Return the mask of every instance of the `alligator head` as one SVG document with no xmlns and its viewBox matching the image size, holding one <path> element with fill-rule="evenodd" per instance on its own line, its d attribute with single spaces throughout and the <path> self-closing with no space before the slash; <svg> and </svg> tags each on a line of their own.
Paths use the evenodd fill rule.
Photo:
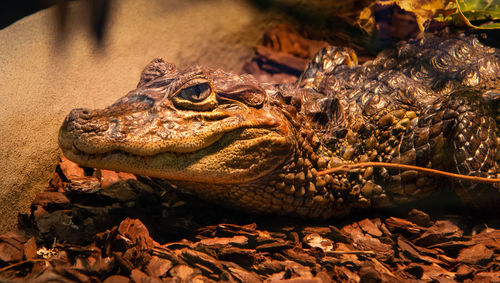
<svg viewBox="0 0 500 283">
<path fill-rule="evenodd" d="M 59 143 L 66 157 L 85 166 L 128 172 L 171 180 L 215 184 L 246 183 L 267 175 L 287 159 L 294 147 L 294 130 L 266 92 L 273 92 L 272 88 L 264 89 L 251 76 L 238 76 L 221 71 L 200 67 L 189 68 L 182 71 L 160 59 L 155 59 L 145 69 L 136 90 L 132 91 L 112 105 L 101 110 L 74 109 L 67 117 L 60 130 Z"/>
</svg>

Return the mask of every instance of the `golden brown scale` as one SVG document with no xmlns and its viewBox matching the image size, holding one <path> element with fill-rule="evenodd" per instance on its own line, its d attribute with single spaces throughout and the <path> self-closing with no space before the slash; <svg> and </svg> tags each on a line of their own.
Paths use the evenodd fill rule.
<svg viewBox="0 0 500 283">
<path fill-rule="evenodd" d="M 258 83 L 249 75 L 240 76 L 203 67 L 196 67 L 180 70 L 160 59 L 155 59 L 144 70 L 137 88 L 108 108 L 101 110 L 74 109 L 68 116 L 60 129 L 59 144 L 68 158 L 85 166 L 122 171 L 162 178 L 179 187 L 211 201 L 253 212 L 321 218 L 346 216 L 354 209 L 360 210 L 401 204 L 427 196 L 441 187 L 439 179 L 413 171 L 369 167 L 345 173 L 318 175 L 319 171 L 349 163 L 373 161 L 409 164 L 440 169 L 470 175 L 498 177 L 497 132 L 500 69 L 499 52 L 470 38 L 440 39 L 428 36 L 421 39 L 399 45 L 395 50 L 383 53 L 373 61 L 357 66 L 355 53 L 351 49 L 331 47 L 318 53 L 295 85 L 278 86 Z M 495 207 L 500 199 L 500 192 L 493 186 L 456 183 L 457 192 L 467 203 Z"/>
</svg>

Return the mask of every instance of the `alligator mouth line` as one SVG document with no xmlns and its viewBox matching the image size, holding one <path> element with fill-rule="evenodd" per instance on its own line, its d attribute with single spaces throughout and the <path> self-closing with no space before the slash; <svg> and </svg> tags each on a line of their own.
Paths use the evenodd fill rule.
<svg viewBox="0 0 500 283">
<path fill-rule="evenodd" d="M 233 131 L 223 134 L 221 138 L 209 145 L 196 151 L 184 153 L 166 151 L 150 156 L 139 155 L 121 150 L 113 150 L 103 153 L 92 154 L 79 150 L 73 145 L 71 149 L 62 147 L 63 153 L 67 158 L 87 167 L 126 172 L 142 175 L 180 181 L 191 181 L 205 183 L 217 183 L 224 184 L 247 182 L 257 179 L 281 164 L 286 155 L 284 151 L 288 152 L 289 146 L 288 139 L 271 129 L 259 128 L 247 128 Z M 261 154 L 261 148 L 265 154 Z"/>
<path fill-rule="evenodd" d="M 216 143 L 224 139 L 228 136 L 232 136 L 234 140 L 248 140 L 260 137 L 276 131 L 265 126 L 263 127 L 256 127 L 253 125 L 244 125 L 223 132 L 215 133 L 209 136 L 203 138 L 204 142 L 196 144 L 196 143 L 189 147 L 183 147 L 178 145 L 170 146 L 166 146 L 166 150 L 159 150 L 156 152 L 149 154 L 144 154 L 133 152 L 132 146 L 124 146 L 119 144 L 114 148 L 104 151 L 97 150 L 94 152 L 90 152 L 79 148 L 79 147 L 76 143 L 77 139 L 67 135 L 67 132 L 61 132 L 59 136 L 59 143 L 63 151 L 70 151 L 79 156 L 96 156 L 96 157 L 114 154 L 120 154 L 141 157 L 152 157 L 163 154 L 174 154 L 179 156 L 192 154 L 212 146 Z M 131 148 L 132 150 L 128 150 L 123 148 Z M 174 150 L 169 150 L 169 148 L 173 148 Z"/>
<path fill-rule="evenodd" d="M 212 145 L 218 141 L 214 141 L 216 142 L 207 145 L 207 146 L 188 152 L 163 151 L 163 152 L 156 153 L 152 155 L 142 155 L 134 153 L 129 152 L 124 150 L 116 149 L 108 151 L 101 153 L 90 153 L 80 150 L 74 145 L 71 147 L 70 152 L 76 156 L 82 157 L 99 161 L 109 156 L 117 156 L 115 155 L 125 156 L 133 158 L 142 158 L 146 159 L 164 155 L 187 156 L 201 151 L 208 148 Z M 66 149 L 62 151 L 67 152 Z"/>
<path fill-rule="evenodd" d="M 211 146 L 218 141 L 224 137 L 225 133 L 221 133 L 213 136 L 211 140 L 198 147 L 194 147 L 190 150 L 175 151 L 171 150 L 160 151 L 153 154 L 140 154 L 121 149 L 112 149 L 107 151 L 91 153 L 84 150 L 79 149 L 77 145 L 72 141 L 70 141 L 71 145 L 71 148 L 63 148 L 63 150 L 69 150 L 75 154 L 79 156 L 85 156 L 94 157 L 97 159 L 110 155 L 117 154 L 132 156 L 137 157 L 149 158 L 163 154 L 174 154 L 179 156 L 192 154 L 198 152 Z"/>
<path fill-rule="evenodd" d="M 253 127 L 241 127 L 234 130 L 222 133 L 215 134 L 209 141 L 198 147 L 193 147 L 193 150 L 189 151 L 182 150 L 182 151 L 165 150 L 151 155 L 145 154 L 140 154 L 121 149 L 113 149 L 108 151 L 92 153 L 78 148 L 75 144 L 75 139 L 61 134 L 59 142 L 64 154 L 71 154 L 79 159 L 100 161 L 105 159 L 110 156 L 121 156 L 133 158 L 140 158 L 149 159 L 164 155 L 168 155 L 172 156 L 181 157 L 196 155 L 205 150 L 223 150 L 225 147 L 233 145 L 239 142 L 246 142 L 259 143 L 259 140 L 265 140 L 267 136 L 270 139 L 275 139 L 279 136 L 281 136 L 276 130 L 265 127 L 261 127 L 257 128 Z M 207 152 L 206 154 L 211 154 Z"/>
</svg>

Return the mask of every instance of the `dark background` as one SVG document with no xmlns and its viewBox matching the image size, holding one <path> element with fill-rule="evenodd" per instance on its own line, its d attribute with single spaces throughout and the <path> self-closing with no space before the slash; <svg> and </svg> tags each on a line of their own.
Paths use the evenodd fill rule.
<svg viewBox="0 0 500 283">
<path fill-rule="evenodd" d="M 34 13 L 38 11 L 49 7 L 59 2 L 55 0 L 50 1 L 48 0 L 5 0 L 0 2 L 0 29 L 4 28 L 16 21 L 26 16 Z"/>
</svg>

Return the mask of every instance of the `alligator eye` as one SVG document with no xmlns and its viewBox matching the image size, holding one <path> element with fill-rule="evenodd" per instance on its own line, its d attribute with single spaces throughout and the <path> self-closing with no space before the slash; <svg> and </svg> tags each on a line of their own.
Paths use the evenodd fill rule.
<svg viewBox="0 0 500 283">
<path fill-rule="evenodd" d="M 211 88 L 209 84 L 207 83 L 201 83 L 203 84 L 199 84 L 184 88 L 184 89 L 180 90 L 177 96 L 180 98 L 188 100 L 192 102 L 197 103 L 201 102 L 210 96 L 211 92 Z"/>
<path fill-rule="evenodd" d="M 197 78 L 188 82 L 181 88 L 175 93 L 171 99 L 174 104 L 177 108 L 184 109 L 199 111 L 207 111 L 211 110 L 216 106 L 217 102 L 214 91 L 213 92 L 211 83 L 205 79 L 201 78 Z"/>
</svg>

